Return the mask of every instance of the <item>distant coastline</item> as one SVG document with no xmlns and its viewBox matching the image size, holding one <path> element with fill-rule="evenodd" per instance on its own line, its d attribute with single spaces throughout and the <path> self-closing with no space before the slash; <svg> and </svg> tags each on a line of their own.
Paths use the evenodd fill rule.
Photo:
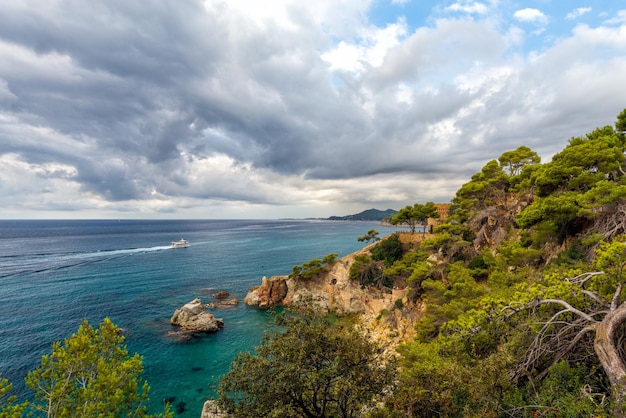
<svg viewBox="0 0 626 418">
<path fill-rule="evenodd" d="M 389 219 L 397 213 L 397 211 L 392 209 L 380 210 L 372 208 L 361 212 L 356 214 L 343 216 L 331 216 L 325 220 L 338 221 L 383 221 Z"/>
<path fill-rule="evenodd" d="M 289 218 L 281 218 L 278 220 L 296 220 L 319 221 L 375 221 L 390 226 L 389 220 L 399 211 L 391 209 L 381 210 L 372 208 L 372 209 L 365 210 L 356 214 L 341 216 L 334 215 L 329 217 Z"/>
</svg>

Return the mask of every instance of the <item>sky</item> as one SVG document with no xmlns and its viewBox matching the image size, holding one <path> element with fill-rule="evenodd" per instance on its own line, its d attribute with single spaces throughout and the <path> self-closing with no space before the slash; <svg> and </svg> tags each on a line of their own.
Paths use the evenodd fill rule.
<svg viewBox="0 0 626 418">
<path fill-rule="evenodd" d="M 369 208 L 398 209 L 413 203 L 450 202 L 460 186 L 491 160 L 522 145 L 532 148 L 547 162 L 573 138 L 614 122 L 626 105 L 626 4 L 621 0 L 455 0 L 439 1 L 417 0 L 141 0 L 0 0 L 0 219 L 88 219 L 92 218 L 133 219 L 252 219 L 324 217 L 356 213 Z"/>
</svg>

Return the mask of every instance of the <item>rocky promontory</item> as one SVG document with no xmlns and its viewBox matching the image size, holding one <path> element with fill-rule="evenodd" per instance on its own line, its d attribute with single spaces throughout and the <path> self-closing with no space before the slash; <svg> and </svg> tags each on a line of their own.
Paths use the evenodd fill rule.
<svg viewBox="0 0 626 418">
<path fill-rule="evenodd" d="M 350 267 L 354 261 L 355 256 L 368 249 L 363 250 L 346 256 L 331 263 L 325 271 L 315 277 L 304 279 L 297 277 L 283 276 L 263 277 L 261 285 L 250 289 L 243 302 L 249 305 L 264 308 L 279 306 L 295 306 L 299 304 L 305 304 L 325 313 L 331 313 L 341 316 L 352 314 L 377 313 L 384 309 L 393 310 L 396 300 L 406 298 L 405 290 L 391 289 L 380 290 L 374 287 L 363 287 L 356 281 L 350 280 L 349 275 Z"/>
<path fill-rule="evenodd" d="M 190 333 L 205 333 L 217 331 L 224 326 L 223 320 L 219 318 L 215 318 L 215 316 L 205 311 L 205 307 L 198 297 L 175 311 L 170 320 L 170 324 L 178 326 L 185 332 Z"/>
<path fill-rule="evenodd" d="M 261 285 L 250 289 L 243 302 L 248 305 L 266 308 L 278 306 L 305 307 L 314 309 L 323 314 L 331 313 L 340 316 L 355 314 L 359 316 L 358 328 L 370 337 L 379 340 L 393 352 L 395 346 L 404 341 L 415 336 L 414 325 L 423 314 L 424 306 L 420 303 L 409 300 L 406 288 L 388 288 L 380 289 L 374 286 L 361 286 L 358 282 L 349 278 L 350 267 L 358 255 L 369 253 L 370 245 L 362 250 L 348 255 L 330 264 L 320 274 L 308 279 L 286 276 L 263 277 Z M 417 238 L 413 236 L 407 236 L 401 238 L 408 243 Z"/>
</svg>

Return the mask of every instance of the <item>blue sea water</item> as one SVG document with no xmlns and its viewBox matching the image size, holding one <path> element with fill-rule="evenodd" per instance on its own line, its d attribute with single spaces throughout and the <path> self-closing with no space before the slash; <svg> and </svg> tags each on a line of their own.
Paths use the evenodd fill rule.
<svg viewBox="0 0 626 418">
<path fill-rule="evenodd" d="M 252 350 L 272 324 L 270 313 L 243 305 L 210 311 L 217 317 L 223 318 L 226 326 L 218 332 L 188 341 L 182 341 L 167 335 L 172 329 L 168 321 L 175 310 L 198 296 L 206 303 L 213 301 L 213 293 L 225 291 L 242 301 L 249 288 L 260 283 L 263 276 L 288 274 L 293 266 L 332 253 L 343 256 L 364 247 L 356 238 L 374 227 L 382 236 L 395 230 L 372 222 L 285 220 L 100 220 L 65 221 L 0 220 L 0 374 L 11 382 L 17 395 L 22 399 L 30 397 L 30 393 L 23 383 L 27 372 L 40 364 L 41 356 L 50 352 L 52 343 L 67 338 L 75 332 L 84 318 L 95 326 L 106 316 L 124 330 L 128 349 L 144 356 L 144 377 L 150 384 L 151 411 L 162 411 L 162 399 L 170 399 L 179 416 L 198 417 L 205 400 L 213 397 L 212 389 L 238 352 Z M 171 249 L 168 244 L 183 237 L 192 245 L 185 249 Z"/>
</svg>

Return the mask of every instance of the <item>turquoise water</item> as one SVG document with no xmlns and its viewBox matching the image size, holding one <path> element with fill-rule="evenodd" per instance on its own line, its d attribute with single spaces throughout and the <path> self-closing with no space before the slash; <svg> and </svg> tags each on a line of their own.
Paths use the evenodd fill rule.
<svg viewBox="0 0 626 418">
<path fill-rule="evenodd" d="M 287 220 L 274 221 L 214 220 L 188 221 L 134 221 L 0 221 L 0 373 L 11 381 L 21 399 L 30 395 L 22 382 L 28 371 L 37 367 L 43 354 L 49 353 L 52 342 L 71 336 L 85 317 L 94 326 L 107 316 L 124 330 L 129 351 L 144 355 L 145 377 L 150 385 L 151 410 L 158 411 L 163 399 L 170 399 L 179 416 L 197 417 L 205 400 L 212 397 L 212 388 L 238 352 L 252 350 L 272 324 L 272 317 L 266 312 L 242 305 L 210 311 L 226 323 L 219 332 L 184 342 L 168 337 L 170 317 L 178 307 L 199 296 L 206 304 L 217 291 L 225 291 L 242 301 L 249 288 L 260 283 L 262 277 L 289 273 L 294 265 L 332 253 L 342 256 L 364 247 L 355 239 L 374 227 L 383 236 L 395 229 L 380 226 L 371 222 L 346 222 Z M 184 237 L 192 245 L 185 249 L 169 249 L 169 243 Z"/>
</svg>

